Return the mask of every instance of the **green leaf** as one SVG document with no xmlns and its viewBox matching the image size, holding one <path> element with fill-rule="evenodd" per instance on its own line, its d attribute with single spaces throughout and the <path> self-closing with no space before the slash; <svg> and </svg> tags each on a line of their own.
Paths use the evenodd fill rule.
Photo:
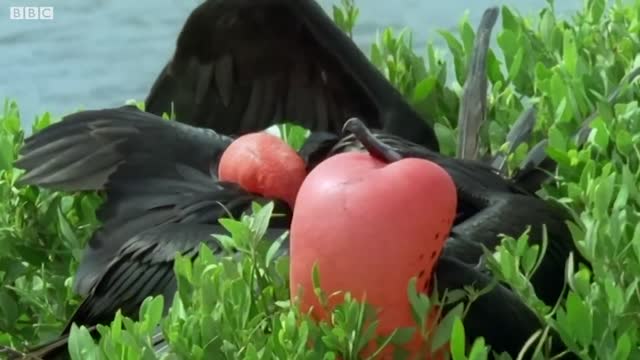
<svg viewBox="0 0 640 360">
<path fill-rule="evenodd" d="M 15 157 L 13 148 L 13 144 L 10 138 L 6 135 L 0 133 L 0 170 L 9 170 L 13 168 L 13 161 Z"/>
<path fill-rule="evenodd" d="M 595 195 L 594 202 L 596 214 L 601 216 L 605 216 L 608 214 L 608 210 L 613 197 L 613 193 L 614 189 L 616 174 L 615 173 L 605 177 L 601 178 L 598 184 L 595 189 Z"/>
<path fill-rule="evenodd" d="M 443 30 L 436 31 L 443 37 L 453 55 L 456 78 L 459 84 L 463 84 L 465 80 L 466 76 L 466 57 L 464 54 L 464 50 L 463 46 L 450 32 Z"/>
<path fill-rule="evenodd" d="M 417 290 L 417 279 L 414 277 L 412 277 L 409 282 L 407 289 L 407 293 L 410 305 L 411 305 L 413 318 L 416 323 L 421 328 L 419 329 L 424 329 L 427 323 L 427 319 L 431 305 L 430 299 L 422 293 Z"/>
<path fill-rule="evenodd" d="M 466 360 L 465 351 L 465 344 L 466 344 L 464 327 L 461 318 L 455 318 L 452 329 L 451 340 L 450 345 L 451 353 L 453 360 Z"/>
<path fill-rule="evenodd" d="M 469 11 L 467 10 L 462 17 L 459 28 L 460 35 L 463 43 L 465 52 L 467 55 L 466 61 L 468 62 L 474 46 L 475 42 L 475 32 L 472 26 L 469 21 Z"/>
<path fill-rule="evenodd" d="M 616 134 L 616 146 L 619 152 L 625 155 L 630 155 L 633 150 L 633 145 L 634 143 L 632 135 L 628 131 L 624 129 L 619 129 Z"/>
<path fill-rule="evenodd" d="M 543 41 L 547 43 L 551 43 L 553 37 L 553 33 L 555 29 L 555 18 L 553 12 L 548 9 L 543 9 L 541 13 L 541 20 L 539 25 L 541 36 Z"/>
<path fill-rule="evenodd" d="M 574 293 L 570 292 L 567 298 L 567 314 L 571 330 L 574 334 L 574 336 L 578 342 L 584 346 L 586 346 L 592 341 L 592 316 L 586 304 Z"/>
<path fill-rule="evenodd" d="M 514 49 L 520 49 L 518 33 L 513 30 L 505 28 L 502 32 L 497 35 L 497 41 L 501 49 L 505 55 L 505 62 L 508 68 L 510 69 L 513 62 L 514 55 L 513 53 Z"/>
<path fill-rule="evenodd" d="M 523 58 L 524 54 L 523 48 L 519 48 L 516 53 L 513 59 L 509 68 L 509 78 L 512 82 L 516 79 L 520 72 Z"/>
<path fill-rule="evenodd" d="M 464 308 L 463 303 L 460 303 L 450 310 L 439 323 L 437 328 L 431 340 L 431 348 L 432 352 L 435 351 L 445 345 L 449 340 L 451 336 L 455 320 L 461 318 Z"/>
<path fill-rule="evenodd" d="M 598 23 L 601 19 L 603 15 L 606 8 L 606 0 L 588 0 L 588 11 L 589 21 L 593 23 Z"/>
<path fill-rule="evenodd" d="M 143 319 L 144 329 L 143 331 L 149 331 L 153 329 L 160 321 L 162 317 L 163 313 L 164 305 L 164 300 L 162 295 L 154 297 L 147 297 L 143 302 L 140 309 L 139 314 L 140 318 Z"/>
<path fill-rule="evenodd" d="M 69 354 L 72 360 L 81 360 L 96 359 L 95 355 L 96 345 L 87 328 L 83 326 L 79 327 L 75 324 L 72 324 L 68 343 Z"/>
<path fill-rule="evenodd" d="M 607 297 L 609 301 L 609 308 L 613 315 L 619 315 L 624 310 L 625 302 L 623 290 L 620 287 L 616 286 L 612 278 L 611 281 L 605 283 L 605 290 Z"/>
<path fill-rule="evenodd" d="M 474 342 L 470 351 L 468 359 L 471 360 L 486 360 L 488 351 L 485 344 L 484 338 L 477 338 Z"/>
<path fill-rule="evenodd" d="M 64 239 L 68 242 L 73 245 L 77 244 L 78 242 L 76 235 L 72 229 L 63 212 L 61 206 L 58 209 L 58 222 L 60 230 L 61 235 L 63 235 Z"/>
<path fill-rule="evenodd" d="M 322 306 L 326 306 L 328 301 L 327 296 L 322 290 L 321 283 L 320 269 L 317 263 L 314 263 L 312 270 L 312 282 L 314 289 L 314 294 L 318 297 L 319 301 Z"/>
<path fill-rule="evenodd" d="M 510 31 L 515 32 L 519 30 L 519 22 L 517 19 L 517 17 L 508 6 L 503 6 L 502 9 L 502 24 L 504 29 Z"/>
<path fill-rule="evenodd" d="M 620 359 L 618 360 L 628 359 L 631 352 L 631 347 L 632 347 L 629 333 L 623 333 L 618 339 L 615 350 L 614 354 L 613 359 Z"/>
<path fill-rule="evenodd" d="M 416 327 L 402 327 L 404 328 L 399 328 L 394 331 L 389 342 L 396 345 L 402 345 L 408 343 L 413 337 L 416 331 Z"/>
<path fill-rule="evenodd" d="M 552 126 L 548 132 L 549 146 L 559 151 L 566 152 L 567 150 L 567 138 L 556 126 Z"/>
<path fill-rule="evenodd" d="M 19 315 L 18 310 L 18 305 L 14 299 L 3 289 L 0 292 L 0 310 L 3 316 L 3 318 L 0 322 L 5 322 L 6 325 L 13 324 L 17 319 Z"/>
<path fill-rule="evenodd" d="M 601 149 L 606 150 L 609 144 L 609 130 L 604 122 L 601 117 L 597 117 L 591 124 L 593 130 L 590 136 L 591 141 Z"/>
<path fill-rule="evenodd" d="M 270 201 L 265 205 L 254 215 L 254 219 L 252 229 L 254 233 L 254 237 L 256 241 L 263 238 L 268 228 L 269 224 L 273 211 L 274 207 L 274 203 Z"/>
<path fill-rule="evenodd" d="M 271 264 L 281 247 L 283 243 L 289 236 L 288 232 L 286 232 L 283 234 L 270 245 L 266 254 L 265 258 L 265 262 L 267 265 Z"/>
<path fill-rule="evenodd" d="M 500 83 L 504 83 L 505 79 L 501 68 L 502 64 L 500 60 L 496 56 L 494 52 L 490 49 L 487 56 L 487 67 L 488 77 L 491 82 L 497 88 Z"/>
<path fill-rule="evenodd" d="M 576 45 L 574 35 L 572 29 L 567 29 L 564 31 L 563 44 L 563 55 L 564 63 L 567 69 L 568 73 L 572 76 L 577 76 L 577 61 L 578 57 Z"/>
<path fill-rule="evenodd" d="M 424 100 L 430 95 L 434 88 L 437 82 L 437 78 L 432 76 L 421 80 L 416 86 L 414 90 L 412 98 L 412 102 L 416 103 Z"/>
</svg>

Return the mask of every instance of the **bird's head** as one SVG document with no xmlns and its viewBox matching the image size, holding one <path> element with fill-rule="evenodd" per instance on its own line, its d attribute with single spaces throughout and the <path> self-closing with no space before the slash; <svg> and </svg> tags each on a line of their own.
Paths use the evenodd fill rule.
<svg viewBox="0 0 640 360">
<path fill-rule="evenodd" d="M 294 149 L 277 136 L 264 132 L 257 132 L 244 135 L 233 141 L 221 156 L 218 171 L 220 181 L 226 181 L 238 184 L 247 191 L 266 197 L 285 201 L 293 209 L 297 194 L 307 174 L 305 162 Z"/>
</svg>

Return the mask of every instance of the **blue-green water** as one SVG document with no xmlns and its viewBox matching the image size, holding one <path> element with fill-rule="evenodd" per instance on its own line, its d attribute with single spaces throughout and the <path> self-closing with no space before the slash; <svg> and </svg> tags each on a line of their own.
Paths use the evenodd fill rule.
<svg viewBox="0 0 640 360">
<path fill-rule="evenodd" d="M 201 0 L 14 0 L 0 4 L 0 98 L 10 97 L 18 101 L 25 125 L 29 125 L 36 114 L 49 110 L 55 115 L 62 115 L 80 108 L 98 108 L 122 105 L 127 98 L 143 99 L 156 76 L 173 51 L 177 34 L 190 12 L 199 4 Z M 523 14 L 534 14 L 547 4 L 545 0 L 511 0 L 505 1 L 471 0 L 436 1 L 422 0 L 359 0 L 360 15 L 355 34 L 356 42 L 367 52 L 378 31 L 388 25 L 398 29 L 407 27 L 413 30 L 415 46 L 422 47 L 429 39 L 438 44 L 442 41 L 436 33 L 437 29 L 455 29 L 461 16 L 468 10 L 471 22 L 476 26 L 485 8 L 495 5 L 510 5 Z M 9 19 L 9 6 L 55 6 L 54 20 L 17 21 Z M 582 0 L 556 0 L 556 12 L 568 16 L 582 5 Z M 328 12 L 335 0 L 319 0 Z"/>
</svg>

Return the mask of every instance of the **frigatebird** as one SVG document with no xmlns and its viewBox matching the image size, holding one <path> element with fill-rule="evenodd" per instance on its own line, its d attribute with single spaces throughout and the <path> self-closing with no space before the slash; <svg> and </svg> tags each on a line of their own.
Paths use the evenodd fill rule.
<svg viewBox="0 0 640 360">
<path fill-rule="evenodd" d="M 448 290 L 473 286 L 479 289 L 491 285 L 491 278 L 483 262 L 484 249 L 494 250 L 501 243 L 500 234 L 518 237 L 530 227 L 529 243 L 541 245 L 546 232 L 549 239 L 548 247 L 539 267 L 532 276 L 531 283 L 538 297 L 547 304 L 554 305 L 560 298 L 565 287 L 564 271 L 566 263 L 572 253 L 574 261 L 588 265 L 587 261 L 578 250 L 566 223 L 573 219 L 567 209 L 553 202 L 546 201 L 520 188 L 516 182 L 498 175 L 496 169 L 476 161 L 466 161 L 449 158 L 403 139 L 383 132 L 369 130 L 360 119 L 353 118 L 345 123 L 345 130 L 353 134 L 340 138 L 325 156 L 329 156 L 346 151 L 365 151 L 386 162 L 393 162 L 405 158 L 420 158 L 432 161 L 443 167 L 453 179 L 458 192 L 458 214 L 435 268 L 436 288 L 441 294 Z M 501 283 L 471 303 L 469 312 L 463 321 L 467 334 L 472 338 L 483 336 L 494 351 L 517 355 L 531 335 L 541 327 L 540 319 L 518 297 Z M 558 355 L 565 350 L 557 334 L 551 330 L 553 354 Z M 326 136 L 323 148 L 331 141 Z"/>
<path fill-rule="evenodd" d="M 240 135 L 261 130 L 275 123 L 286 121 L 294 122 L 312 131 L 325 131 L 339 133 L 345 120 L 355 116 L 368 120 L 368 127 L 381 128 L 437 151 L 439 147 L 430 119 L 421 117 L 399 92 L 369 60 L 352 40 L 343 32 L 314 0 L 207 0 L 197 7 L 189 16 L 178 37 L 174 54 L 156 79 L 145 102 L 145 110 L 160 116 L 173 111 L 178 121 L 230 135 Z"/>
<path fill-rule="evenodd" d="M 23 155 L 16 164 L 27 170 L 27 175 L 40 170 L 42 175 L 23 178 L 25 182 L 60 189 L 90 186 L 81 179 L 89 179 L 106 191 L 106 201 L 97 214 L 104 224 L 92 237 L 76 276 L 74 289 L 86 298 L 69 322 L 90 326 L 110 321 L 118 309 L 135 318 L 139 306 L 147 296 L 162 294 L 170 300 L 176 288 L 172 262 L 176 252 L 194 255 L 201 241 L 207 241 L 214 249 L 218 246 L 209 235 L 221 231 L 216 222 L 229 211 L 236 216 L 250 208 L 251 201 L 269 201 L 256 194 L 250 194 L 236 185 L 217 181 L 214 170 L 220 153 L 232 140 L 215 132 L 165 120 L 130 106 L 120 108 L 76 113 L 30 137 L 21 151 Z M 459 216 L 443 252 L 449 266 L 463 267 L 464 273 L 436 270 L 439 284 L 468 285 L 485 275 L 472 267 L 479 261 L 483 245 L 492 249 L 499 243 L 498 232 L 516 236 L 530 224 L 540 226 L 539 221 L 549 222 L 551 231 L 562 219 L 551 212 L 545 217 L 528 216 L 506 223 L 500 221 L 520 210 L 525 214 L 537 201 L 535 197 L 517 193 L 517 186 L 480 163 L 450 158 L 398 137 L 379 131 L 374 137 L 359 120 L 348 121 L 346 129 L 354 134 L 341 137 L 328 153 L 323 143 L 313 152 L 311 142 L 300 150 L 326 158 L 337 152 L 369 149 L 374 154 L 377 144 L 380 156 L 391 162 L 401 156 L 421 157 L 438 163 L 452 176 L 460 194 Z M 485 336 L 495 350 L 515 352 L 539 326 L 538 322 L 513 323 L 513 317 L 506 317 L 504 326 L 488 329 L 479 325 L 478 332 L 468 334 Z M 547 287 L 556 298 L 561 284 L 566 252 L 573 244 L 570 237 L 557 238 L 552 235 L 551 254 L 562 258 L 547 257 L 539 271 L 547 274 L 547 283 L 540 281 L 536 290 L 544 293 Z M 531 318 L 523 304 L 500 298 L 510 304 L 491 304 L 500 310 L 515 308 Z M 105 184 L 90 175 L 117 165 Z M 274 231 L 287 230 L 290 217 L 286 216 L 271 224 Z M 47 346 L 35 354 L 48 357 L 65 349 L 59 346 L 53 349 Z M 526 207 L 513 208 L 509 206 L 510 196 L 518 197 Z M 292 214 L 286 203 L 275 199 L 280 213 Z M 93 167 L 73 165 L 89 158 Z M 461 276 L 470 272 L 476 277 Z"/>
<path fill-rule="evenodd" d="M 253 202 L 274 202 L 274 212 L 282 215 L 272 219 L 267 237 L 275 239 L 289 228 L 291 209 L 285 201 L 249 193 L 235 184 L 216 180 L 219 157 L 233 139 L 208 129 L 201 129 L 164 119 L 131 106 L 74 113 L 27 139 L 22 149 L 23 157 L 16 162 L 17 166 L 29 169 L 21 182 L 39 184 L 44 187 L 68 191 L 103 190 L 106 200 L 96 214 L 102 225 L 90 238 L 74 280 L 73 290 L 85 298 L 61 333 L 68 335 L 72 322 L 89 326 L 110 322 L 118 309 L 128 316 L 135 316 L 143 300 L 151 294 L 163 294 L 169 301 L 173 296 L 177 285 L 173 270 L 176 252 L 194 257 L 202 241 L 216 251 L 221 247 L 210 235 L 225 233 L 218 220 L 223 217 L 237 217 L 250 210 Z M 66 343 L 54 343 L 34 350 L 32 355 L 50 359 L 66 355 Z"/>
</svg>

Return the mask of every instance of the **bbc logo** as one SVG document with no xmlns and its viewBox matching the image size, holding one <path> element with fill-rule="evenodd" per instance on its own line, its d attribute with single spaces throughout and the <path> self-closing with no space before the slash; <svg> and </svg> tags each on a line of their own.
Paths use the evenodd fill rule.
<svg viewBox="0 0 640 360">
<path fill-rule="evenodd" d="M 32 7 L 26 7 L 16 6 L 14 7 L 10 7 L 10 12 L 9 17 L 13 20 L 54 20 L 54 9 L 52 6 Z"/>
</svg>

